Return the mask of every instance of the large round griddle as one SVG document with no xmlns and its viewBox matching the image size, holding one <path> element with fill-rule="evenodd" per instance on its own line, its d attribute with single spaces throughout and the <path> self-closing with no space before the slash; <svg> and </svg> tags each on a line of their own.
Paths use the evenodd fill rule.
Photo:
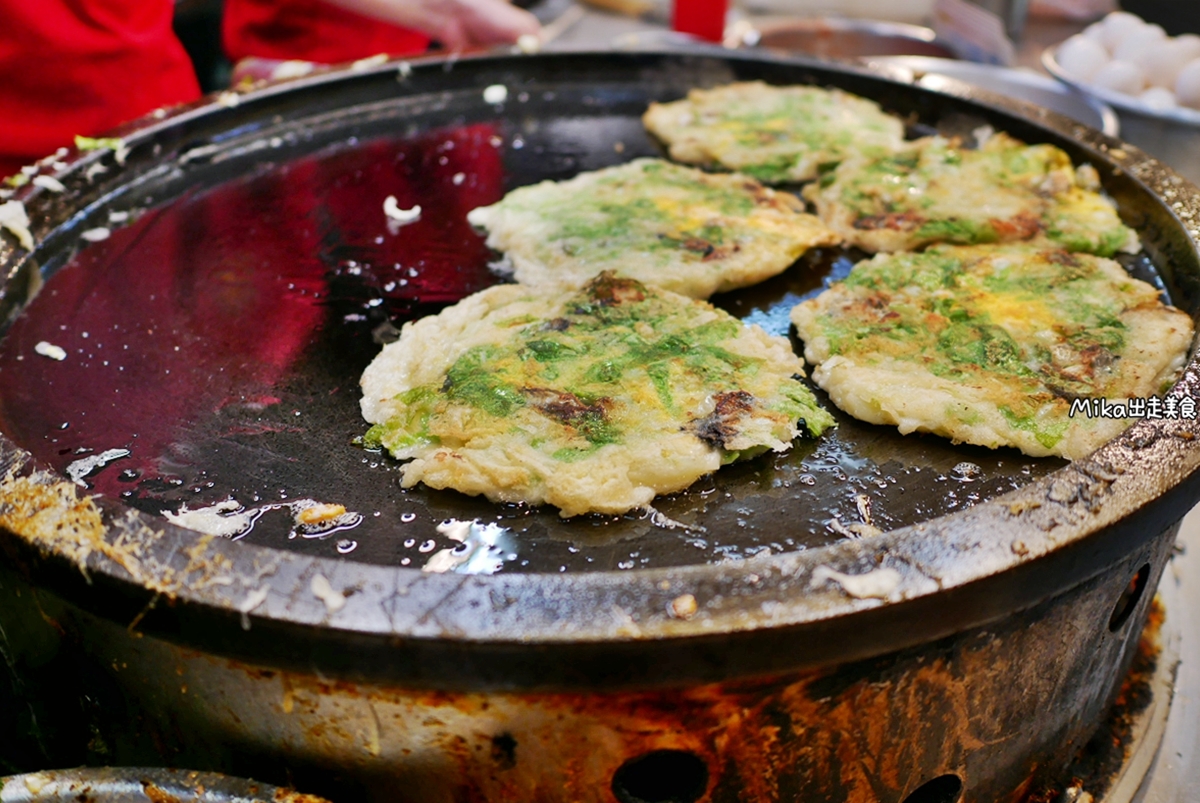
<svg viewBox="0 0 1200 803">
<path fill-rule="evenodd" d="M 108 541 L 139 542 L 139 568 L 96 550 L 88 557 L 91 585 L 57 552 L 37 566 L 58 591 L 183 643 L 218 643 L 227 654 L 298 662 L 441 685 L 545 684 L 546 649 L 560 678 L 642 683 L 753 672 L 881 653 L 1027 607 L 1079 582 L 1179 518 L 1189 505 L 1200 451 L 1195 420 L 1145 421 L 1092 458 L 1074 464 L 970 447 L 859 423 L 839 413 L 836 432 L 719 472 L 637 514 L 561 519 L 554 510 L 498 505 L 452 492 L 400 488 L 397 462 L 359 447 L 358 375 L 398 326 L 499 280 L 464 214 L 515 187 L 663 152 L 639 123 L 648 101 L 677 99 L 693 87 L 748 79 L 838 86 L 877 100 L 907 120 L 914 135 L 939 130 L 965 134 L 985 122 L 1029 141 L 1049 141 L 1094 164 L 1147 251 L 1126 265 L 1195 315 L 1200 264 L 1184 219 L 1199 209 L 1194 189 L 1137 152 L 1057 116 L 925 91 L 851 70 L 771 57 L 706 54 L 576 54 L 424 63 L 324 75 L 245 93 L 239 103 L 202 105 L 128 130 L 131 155 L 121 168 L 108 152 L 73 156 L 62 174 L 68 193 L 25 192 L 44 242 L 31 257 L 7 247 L 9 324 L 0 348 L 0 421 L 7 464 L 32 464 L 80 481 L 108 512 Z M 788 335 L 787 310 L 844 274 L 861 255 L 836 249 L 810 254 L 778 278 L 713 302 L 774 334 Z M 170 525 L 160 514 L 229 500 L 264 511 L 236 543 Z M 437 526 L 450 519 L 472 522 L 483 557 L 444 574 L 420 571 L 432 555 L 457 545 Z M 343 505 L 362 519 L 336 532 L 312 533 L 296 527 L 287 503 L 306 498 Z M 900 579 L 879 596 L 848 594 L 821 566 L 855 575 L 888 568 Z M 381 207 L 386 195 L 423 209 L 419 222 L 390 229 Z M 348 594 L 345 607 L 329 607 L 311 588 L 317 574 Z M 80 461 L 109 450 L 129 452 L 85 472 Z M 868 521 L 887 534 L 852 540 L 846 529 Z M 79 235 L 100 225 L 113 228 L 110 238 L 90 245 Z M 62 362 L 35 353 L 40 341 L 66 350 Z M 252 638 L 230 625 L 245 615 L 252 632 L 278 638 Z M 507 88 L 503 103 L 485 102 L 486 86 Z M 25 306 L 35 267 L 47 281 Z M 145 608 L 155 593 L 176 604 Z M 698 610 L 672 603 L 690 593 Z"/>
</svg>

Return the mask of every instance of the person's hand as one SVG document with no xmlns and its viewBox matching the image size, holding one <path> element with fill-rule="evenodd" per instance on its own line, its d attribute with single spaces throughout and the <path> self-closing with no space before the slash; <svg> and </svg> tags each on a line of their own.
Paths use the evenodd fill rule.
<svg viewBox="0 0 1200 803">
<path fill-rule="evenodd" d="M 335 5 L 391 23 L 421 31 L 451 50 L 516 42 L 523 35 L 538 35 L 541 27 L 536 18 L 528 12 L 515 7 L 507 0 L 331 0 Z"/>
</svg>

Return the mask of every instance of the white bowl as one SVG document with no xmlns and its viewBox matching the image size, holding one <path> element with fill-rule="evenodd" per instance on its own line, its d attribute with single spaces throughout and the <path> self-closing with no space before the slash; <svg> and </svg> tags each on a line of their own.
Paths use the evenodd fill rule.
<svg viewBox="0 0 1200 803">
<path fill-rule="evenodd" d="M 1200 110 L 1183 107 L 1164 109 L 1152 107 L 1141 102 L 1137 97 L 1081 82 L 1073 78 L 1064 71 L 1057 58 L 1057 52 L 1062 43 L 1047 48 L 1042 54 L 1042 63 L 1050 74 L 1064 83 L 1101 100 L 1122 111 L 1129 111 L 1143 116 L 1181 123 L 1192 126 L 1200 126 Z"/>
<path fill-rule="evenodd" d="M 1200 110 L 1183 107 L 1164 109 L 1150 107 L 1135 97 L 1084 84 L 1066 75 L 1057 59 L 1058 44 L 1043 51 L 1042 62 L 1048 72 L 1063 83 L 1104 102 L 1115 108 L 1120 116 L 1122 138 L 1163 161 L 1180 174 L 1200 185 Z"/>
</svg>

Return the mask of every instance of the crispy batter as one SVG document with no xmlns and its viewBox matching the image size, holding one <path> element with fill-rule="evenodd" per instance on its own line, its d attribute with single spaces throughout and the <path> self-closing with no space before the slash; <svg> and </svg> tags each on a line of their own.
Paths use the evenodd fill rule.
<svg viewBox="0 0 1200 803">
<path fill-rule="evenodd" d="M 1017 241 L 1043 237 L 1069 250 L 1110 256 L 1119 251 L 1136 253 L 1140 247 L 1136 234 L 1121 222 L 1112 203 L 1094 189 L 1094 170 L 1074 169 L 1067 154 L 1052 145 L 1027 145 L 1005 134 L 994 134 L 976 151 L 937 136 L 918 140 L 891 154 L 861 155 L 845 161 L 821 182 L 807 186 L 803 195 L 815 204 L 818 214 L 850 243 L 868 251 L 890 252 L 916 249 L 934 243 L 970 244 Z"/>
<path fill-rule="evenodd" d="M 487 245 L 506 254 L 512 263 L 516 280 L 524 284 L 561 283 L 578 286 L 607 269 L 694 298 L 706 298 L 714 293 L 750 285 L 783 272 L 810 248 L 838 243 L 841 239 L 805 209 L 804 203 L 792 195 L 770 189 L 745 176 L 709 174 L 659 160 L 642 159 L 620 166 L 583 174 L 564 182 L 548 181 L 515 190 L 495 205 L 475 209 L 467 217 L 472 224 L 488 231 Z"/>
<path fill-rule="evenodd" d="M 710 305 L 604 273 L 581 290 L 503 284 L 478 293 L 439 314 L 405 325 L 399 341 L 386 347 L 363 375 L 363 415 L 373 426 L 366 439 L 405 461 L 403 482 L 484 495 L 495 501 L 555 504 L 566 517 L 588 512 L 619 513 L 649 503 L 655 495 L 678 491 L 727 462 L 769 450 L 784 451 L 802 430 L 815 437 L 833 422 L 798 378 L 804 366 L 786 341 L 745 325 Z"/>
<path fill-rule="evenodd" d="M 1071 405 L 1078 399 L 1105 399 L 1114 402 L 1160 394 L 1182 368 L 1193 335 L 1189 316 L 1160 302 L 1156 288 L 1132 278 L 1113 260 L 1027 244 L 960 247 L 938 246 L 920 254 L 879 255 L 854 267 L 847 279 L 793 310 L 792 315 L 809 361 L 819 364 L 812 377 L 841 409 L 867 422 L 898 426 L 902 433 L 924 431 L 987 447 L 1014 446 L 1033 456 L 1056 455 L 1072 459 L 1084 456 L 1128 427 L 1130 419 L 1091 418 Z"/>
<path fill-rule="evenodd" d="M 670 156 L 677 161 L 706 166 L 718 166 L 742 172 L 767 183 L 802 182 L 818 177 L 820 171 L 855 153 L 889 152 L 902 145 L 904 129 L 901 120 L 883 112 L 876 103 L 840 90 L 805 86 L 776 87 L 758 81 L 731 84 L 715 88 L 692 90 L 684 100 L 664 104 L 652 103 L 642 119 L 648 131 L 669 145 Z"/>
</svg>

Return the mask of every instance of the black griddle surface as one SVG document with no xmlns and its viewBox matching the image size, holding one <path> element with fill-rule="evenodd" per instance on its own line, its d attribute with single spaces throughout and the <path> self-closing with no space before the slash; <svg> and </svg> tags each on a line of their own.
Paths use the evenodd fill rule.
<svg viewBox="0 0 1200 803">
<path fill-rule="evenodd" d="M 422 567 L 435 552 L 457 546 L 437 526 L 450 519 L 468 521 L 494 545 L 490 555 L 501 571 L 560 572 L 677 566 L 819 547 L 846 538 L 846 528 L 865 520 L 883 530 L 928 520 L 1019 487 L 1064 465 L 1059 459 L 1031 459 L 1014 450 L 987 450 L 860 423 L 835 411 L 839 427 L 817 441 L 798 439 L 792 450 L 724 468 L 684 492 L 656 500 L 651 511 L 561 520 L 554 509 L 494 504 L 453 492 L 399 488 L 399 463 L 353 443 L 367 429 L 359 414 L 358 378 L 392 328 L 499 281 L 487 265 L 494 257 L 464 220 L 469 209 L 496 201 L 512 187 L 662 153 L 641 128 L 642 97 L 605 97 L 601 93 L 514 98 L 515 112 L 463 114 L 444 101 L 426 119 L 406 117 L 407 128 L 360 122 L 289 154 L 286 142 L 275 157 L 236 177 L 209 178 L 165 203 L 148 197 L 109 239 L 86 247 L 53 276 L 0 343 L 0 427 L 17 444 L 59 472 L 81 474 L 80 460 L 112 450 L 128 451 L 81 477 L 93 493 L 119 498 L 131 507 L 154 513 L 201 508 L 232 499 L 245 508 L 266 508 L 244 539 L 257 544 L 370 563 Z M 773 334 L 787 335 L 789 308 L 846 274 L 860 254 L 830 248 L 807 256 L 781 276 L 756 287 L 716 297 L 713 303 Z M 305 498 L 343 505 L 362 520 L 331 533 L 304 532 L 284 505 Z M 419 222 L 389 230 L 382 208 L 386 196 L 423 209 Z M 63 348 L 68 356 L 60 362 L 34 352 L 40 341 Z M 1144 258 L 1134 272 L 1154 278 Z"/>
</svg>

